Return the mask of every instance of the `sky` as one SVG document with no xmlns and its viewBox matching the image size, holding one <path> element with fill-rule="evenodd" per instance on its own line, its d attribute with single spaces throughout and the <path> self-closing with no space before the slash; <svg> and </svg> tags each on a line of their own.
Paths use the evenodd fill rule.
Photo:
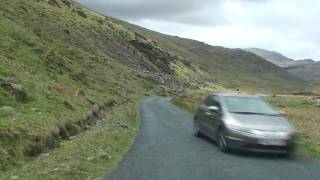
<svg viewBox="0 0 320 180">
<path fill-rule="evenodd" d="M 163 33 L 198 40 L 216 46 L 222 46 L 232 48 L 261 48 L 279 52 L 290 58 L 297 59 L 309 59 L 320 60 L 320 0 L 212 0 L 76 0 L 88 7 L 104 14 L 118 18 L 143 27 Z"/>
</svg>

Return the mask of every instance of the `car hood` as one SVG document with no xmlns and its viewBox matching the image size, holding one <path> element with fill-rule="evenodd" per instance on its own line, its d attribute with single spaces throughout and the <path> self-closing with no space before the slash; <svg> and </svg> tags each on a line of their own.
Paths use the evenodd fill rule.
<svg viewBox="0 0 320 180">
<path fill-rule="evenodd" d="M 233 114 L 232 112 L 232 116 L 239 126 L 247 128 L 260 130 L 271 131 L 291 131 L 289 132 L 295 131 L 294 128 L 284 117 L 280 116 L 261 115 L 249 114 Z"/>
</svg>

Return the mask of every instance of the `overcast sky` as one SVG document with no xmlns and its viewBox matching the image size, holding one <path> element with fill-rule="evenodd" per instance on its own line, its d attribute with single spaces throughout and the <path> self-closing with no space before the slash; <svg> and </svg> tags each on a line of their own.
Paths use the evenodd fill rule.
<svg viewBox="0 0 320 180">
<path fill-rule="evenodd" d="M 111 16 L 119 18 L 144 27 L 164 33 L 193 39 L 205 42 L 211 45 L 223 46 L 233 48 L 247 48 L 256 47 L 279 52 L 291 58 L 298 59 L 310 59 L 320 60 L 320 0 L 223 0 L 123 0 L 76 0 L 90 8 Z"/>
</svg>

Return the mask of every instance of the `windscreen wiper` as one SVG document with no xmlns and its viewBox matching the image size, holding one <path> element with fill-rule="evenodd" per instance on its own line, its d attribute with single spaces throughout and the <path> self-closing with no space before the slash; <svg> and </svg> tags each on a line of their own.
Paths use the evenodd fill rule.
<svg viewBox="0 0 320 180">
<path fill-rule="evenodd" d="M 251 112 L 232 112 L 230 113 L 241 114 L 247 114 L 260 115 L 274 116 L 277 116 L 277 114 L 269 114 L 265 113 Z"/>
</svg>

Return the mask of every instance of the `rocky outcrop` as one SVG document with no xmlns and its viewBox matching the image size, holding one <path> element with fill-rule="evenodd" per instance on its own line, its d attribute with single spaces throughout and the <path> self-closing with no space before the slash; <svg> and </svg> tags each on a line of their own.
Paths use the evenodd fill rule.
<svg viewBox="0 0 320 180">
<path fill-rule="evenodd" d="M 152 41 L 147 39 L 140 35 L 136 33 L 136 39 L 130 41 L 131 46 L 132 45 L 141 53 L 154 65 L 159 68 L 162 72 L 164 72 L 172 74 L 173 72 L 172 68 L 170 67 L 171 63 L 175 62 L 175 57 L 171 54 L 170 53 L 165 51 L 158 46 Z"/>
<path fill-rule="evenodd" d="M 59 7 L 61 7 L 58 1 L 56 0 L 49 0 L 48 3 L 49 4 L 53 6 L 61 8 Z"/>
<path fill-rule="evenodd" d="M 82 17 L 84 18 L 88 18 L 87 17 L 86 13 L 81 10 L 77 10 L 77 14 Z"/>
<path fill-rule="evenodd" d="M 20 102 L 25 103 L 30 99 L 22 84 L 21 84 L 19 80 L 12 78 L 6 78 L 0 77 L 0 87 L 1 87 L 7 91 L 9 93 L 14 96 L 17 101 Z"/>
</svg>

